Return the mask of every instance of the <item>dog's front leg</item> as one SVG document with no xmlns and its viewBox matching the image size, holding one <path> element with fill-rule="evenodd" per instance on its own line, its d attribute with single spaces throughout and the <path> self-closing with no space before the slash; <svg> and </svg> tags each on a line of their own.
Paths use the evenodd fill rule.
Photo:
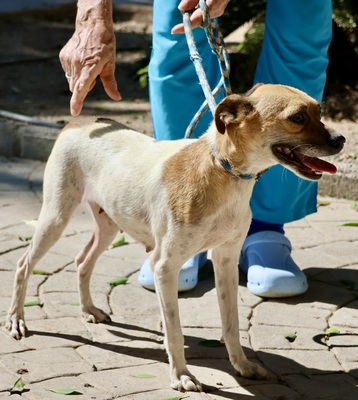
<svg viewBox="0 0 358 400">
<path fill-rule="evenodd" d="M 178 276 L 181 265 L 174 265 L 167 260 L 160 259 L 156 262 L 152 259 L 154 266 L 154 273 L 156 290 L 159 302 L 165 337 L 165 345 L 168 355 L 170 367 L 171 388 L 181 391 L 202 391 L 201 385 L 191 373 L 187 369 L 184 351 L 184 340 L 180 324 L 178 300 Z"/>
<path fill-rule="evenodd" d="M 215 281 L 222 322 L 222 334 L 229 356 L 230 360 L 236 371 L 246 378 L 263 378 L 267 377 L 267 371 L 255 363 L 250 362 L 245 355 L 240 343 L 238 311 L 238 265 L 239 251 L 241 247 L 237 240 L 226 244 L 214 249 L 212 253 L 212 257 L 215 273 Z"/>
</svg>

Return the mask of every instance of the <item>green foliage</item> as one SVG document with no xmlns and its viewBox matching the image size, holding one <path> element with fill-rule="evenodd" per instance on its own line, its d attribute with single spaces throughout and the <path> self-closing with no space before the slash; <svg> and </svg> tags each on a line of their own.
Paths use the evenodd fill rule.
<svg viewBox="0 0 358 400">
<path fill-rule="evenodd" d="M 137 71 L 137 75 L 139 78 L 139 83 L 142 88 L 146 88 L 148 85 L 148 65 L 142 68 Z"/>
<path fill-rule="evenodd" d="M 220 19 L 220 28 L 224 36 L 226 36 L 240 26 L 249 21 L 261 14 L 265 11 L 266 2 L 261 0 L 231 0 L 228 5 L 223 16 Z"/>
<path fill-rule="evenodd" d="M 355 53 L 358 55 L 358 4 L 357 0 L 333 0 L 333 17 L 338 26 L 343 30 L 346 36 L 348 41 L 353 45 Z"/>
<path fill-rule="evenodd" d="M 231 0 L 228 5 L 224 14 L 220 19 L 220 29 L 225 37 L 239 27 L 249 21 L 254 21 L 253 27 L 247 32 L 244 42 L 231 52 L 232 73 L 230 77 L 234 91 L 243 92 L 251 87 L 258 57 L 260 52 L 264 31 L 264 18 L 266 2 L 258 0 Z M 352 65 L 357 62 L 358 58 L 354 59 L 356 54 L 358 56 L 358 0 L 333 0 L 333 18 L 335 23 L 343 33 L 343 41 L 353 50 L 349 56 L 352 60 Z M 331 52 L 330 57 L 336 60 L 340 60 L 341 55 L 338 53 L 342 47 L 341 38 L 339 38 L 338 46 L 334 47 L 333 53 Z M 334 78 L 339 81 L 342 76 L 340 75 Z"/>
</svg>

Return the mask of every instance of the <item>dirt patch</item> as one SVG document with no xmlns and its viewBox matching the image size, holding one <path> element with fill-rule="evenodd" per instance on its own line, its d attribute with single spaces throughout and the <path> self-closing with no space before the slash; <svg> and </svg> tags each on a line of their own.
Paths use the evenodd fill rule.
<svg viewBox="0 0 358 400">
<path fill-rule="evenodd" d="M 67 121 L 71 118 L 69 112 L 70 93 L 58 57 L 59 51 L 71 36 L 73 32 L 76 8 L 72 5 L 52 10 L 14 14 L 0 14 L 0 109 L 32 116 L 51 121 Z M 82 114 L 112 116 L 136 129 L 149 134 L 153 131 L 150 117 L 147 88 L 140 85 L 137 72 L 148 64 L 151 44 L 151 34 L 152 6 L 115 5 L 114 16 L 117 45 L 117 64 L 116 77 L 123 100 L 118 103 L 108 99 L 99 81 L 88 96 Z M 328 88 L 324 106 L 327 116 L 339 120 L 349 119 L 354 120 L 358 117 L 358 92 L 354 88 L 337 84 L 333 87 L 331 83 Z M 233 60 L 233 74 L 235 74 L 235 60 Z"/>
<path fill-rule="evenodd" d="M 58 58 L 59 51 L 72 35 L 74 29 L 75 9 L 72 5 L 54 10 L 5 15 L 0 15 L 0 109 L 36 117 L 54 122 L 67 121 L 71 118 L 69 112 L 70 94 L 65 77 Z M 146 133 L 152 132 L 147 89 L 140 86 L 137 71 L 148 64 L 151 41 L 151 16 L 152 10 L 150 6 L 116 6 L 114 15 L 117 46 L 117 62 L 116 79 L 124 101 L 116 102 L 108 99 L 99 80 L 86 100 L 82 115 L 98 115 L 115 116 L 118 120 Z"/>
</svg>

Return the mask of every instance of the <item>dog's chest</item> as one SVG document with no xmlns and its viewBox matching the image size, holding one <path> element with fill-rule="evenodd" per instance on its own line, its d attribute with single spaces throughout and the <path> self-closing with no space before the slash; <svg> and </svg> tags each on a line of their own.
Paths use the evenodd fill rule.
<svg viewBox="0 0 358 400">
<path fill-rule="evenodd" d="M 206 241 L 205 245 L 209 248 L 214 247 L 219 244 L 229 240 L 234 240 L 239 236 L 246 234 L 251 220 L 251 211 L 247 204 L 243 204 L 237 203 L 235 206 L 224 210 L 211 218 L 206 230 Z"/>
</svg>

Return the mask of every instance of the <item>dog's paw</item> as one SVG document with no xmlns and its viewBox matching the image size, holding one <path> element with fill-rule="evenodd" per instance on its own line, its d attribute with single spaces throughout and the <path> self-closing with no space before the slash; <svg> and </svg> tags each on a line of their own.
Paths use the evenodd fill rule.
<svg viewBox="0 0 358 400">
<path fill-rule="evenodd" d="M 86 321 L 86 322 L 93 323 L 110 323 L 111 319 L 109 315 L 100 309 L 94 306 L 92 306 L 89 310 L 83 311 L 83 315 Z"/>
<path fill-rule="evenodd" d="M 268 378 L 268 374 L 267 370 L 260 366 L 259 364 L 251 362 L 247 360 L 246 361 L 239 366 L 239 367 L 234 365 L 235 368 L 240 375 L 245 378 L 254 379 L 266 379 Z"/>
<path fill-rule="evenodd" d="M 192 391 L 197 392 L 201 392 L 202 390 L 202 386 L 198 380 L 192 375 L 189 372 L 188 374 L 184 374 L 177 377 L 172 378 L 171 385 L 172 388 L 181 392 Z"/>
<path fill-rule="evenodd" d="M 28 330 L 25 323 L 24 319 L 16 317 L 17 316 L 9 316 L 6 322 L 5 327 L 6 330 L 9 331 L 10 336 L 11 336 L 17 340 L 19 340 L 23 337 L 26 337 L 28 334 Z"/>
</svg>

